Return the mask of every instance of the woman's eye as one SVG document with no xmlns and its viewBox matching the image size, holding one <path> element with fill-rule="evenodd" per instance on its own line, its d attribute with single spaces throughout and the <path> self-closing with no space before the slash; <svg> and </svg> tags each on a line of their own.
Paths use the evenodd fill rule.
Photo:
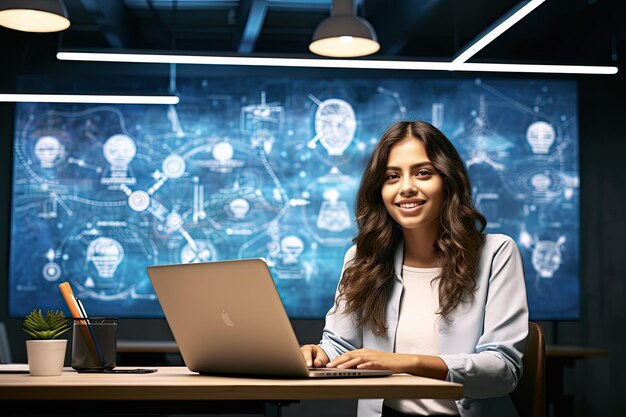
<svg viewBox="0 0 626 417">
<path fill-rule="evenodd" d="M 393 180 L 399 178 L 399 176 L 395 173 L 390 173 L 386 175 L 385 178 L 386 181 Z"/>
<path fill-rule="evenodd" d="M 423 169 L 421 170 L 419 170 L 416 174 L 416 176 L 421 177 L 428 176 L 432 175 L 430 171 Z"/>
</svg>

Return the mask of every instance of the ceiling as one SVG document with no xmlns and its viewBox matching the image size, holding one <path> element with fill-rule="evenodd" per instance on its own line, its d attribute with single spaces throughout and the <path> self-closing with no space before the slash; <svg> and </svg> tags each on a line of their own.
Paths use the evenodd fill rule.
<svg viewBox="0 0 626 417">
<path fill-rule="evenodd" d="M 308 44 L 317 25 L 329 15 L 332 0 L 65 0 L 72 25 L 63 35 L 62 46 L 68 48 L 124 48 L 148 50 L 169 50 L 217 52 L 308 54 Z M 554 58 L 564 62 L 606 64 L 611 62 L 612 42 L 623 41 L 626 36 L 626 9 L 623 1 L 599 0 L 548 0 L 474 59 L 545 61 Z M 357 13 L 370 22 L 378 34 L 382 50 L 376 55 L 450 59 L 461 48 L 517 4 L 516 0 L 359 0 Z"/>
<path fill-rule="evenodd" d="M 65 31 L 54 35 L 28 34 L 30 40 L 39 37 L 52 38 L 53 55 L 56 50 L 96 50 L 121 49 L 158 52 L 179 51 L 200 52 L 210 54 L 240 54 L 313 56 L 308 50 L 308 44 L 317 25 L 330 14 L 332 0 L 64 0 L 72 25 Z M 472 58 L 473 62 L 485 62 L 606 65 L 615 65 L 621 51 L 626 54 L 626 0 L 547 0 L 542 5 Z M 515 0 L 357 0 L 358 15 L 368 20 L 377 33 L 382 50 L 370 57 L 399 57 L 407 59 L 450 60 L 467 44 L 519 3 Z M 30 54 L 35 54 L 37 48 L 31 47 Z M 1 29 L 0 40 L 7 30 Z M 20 51 L 23 56 L 29 53 Z"/>
</svg>

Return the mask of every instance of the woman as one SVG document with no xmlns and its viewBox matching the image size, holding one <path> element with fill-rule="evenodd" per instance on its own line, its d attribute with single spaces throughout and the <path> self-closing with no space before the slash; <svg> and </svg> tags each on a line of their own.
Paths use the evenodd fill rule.
<svg viewBox="0 0 626 417">
<path fill-rule="evenodd" d="M 528 313 L 522 260 L 516 244 L 510 237 L 499 234 L 482 234 L 487 221 L 472 205 L 470 183 L 462 160 L 451 142 L 436 127 L 424 122 L 398 122 L 389 128 L 377 145 L 366 168 L 357 194 L 356 215 L 358 230 L 353 246 L 347 251 L 334 306 L 329 311 L 320 345 L 303 345 L 302 352 L 309 366 L 370 369 L 385 368 L 393 371 L 461 383 L 464 387 L 464 398 L 458 401 L 425 399 L 359 400 L 359 417 L 417 415 L 518 416 L 508 395 L 516 386 L 522 372 L 522 353 L 528 331 Z"/>
</svg>

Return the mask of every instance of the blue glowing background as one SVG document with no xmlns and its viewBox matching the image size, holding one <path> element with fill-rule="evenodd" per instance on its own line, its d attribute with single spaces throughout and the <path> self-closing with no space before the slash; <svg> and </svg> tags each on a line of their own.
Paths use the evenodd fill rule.
<svg viewBox="0 0 626 417">
<path fill-rule="evenodd" d="M 516 240 L 523 254 L 532 319 L 577 319 L 579 312 L 579 191 L 577 93 L 575 82 L 547 80 L 510 80 L 229 78 L 179 80 L 180 105 L 122 105 L 18 104 L 16 110 L 9 283 L 9 309 L 12 316 L 25 316 L 33 307 L 66 309 L 56 285 L 69 280 L 91 315 L 113 315 L 121 317 L 164 317 L 145 271 L 146 265 L 257 257 L 266 257 L 290 318 L 322 318 L 332 304 L 344 254 L 355 231 L 353 200 L 363 167 L 377 140 L 390 124 L 398 120 L 426 120 L 439 127 L 457 146 L 469 169 L 477 205 L 490 221 L 486 232 L 508 234 Z"/>
</svg>

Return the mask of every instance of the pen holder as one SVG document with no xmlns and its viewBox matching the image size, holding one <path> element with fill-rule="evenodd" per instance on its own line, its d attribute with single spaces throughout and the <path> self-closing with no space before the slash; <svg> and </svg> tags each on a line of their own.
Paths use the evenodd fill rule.
<svg viewBox="0 0 626 417">
<path fill-rule="evenodd" d="M 77 318 L 73 318 L 71 366 L 78 371 L 100 371 L 111 370 L 116 366 L 117 346 L 117 330 L 118 318 L 112 317 L 92 317 L 87 319 Z"/>
</svg>

